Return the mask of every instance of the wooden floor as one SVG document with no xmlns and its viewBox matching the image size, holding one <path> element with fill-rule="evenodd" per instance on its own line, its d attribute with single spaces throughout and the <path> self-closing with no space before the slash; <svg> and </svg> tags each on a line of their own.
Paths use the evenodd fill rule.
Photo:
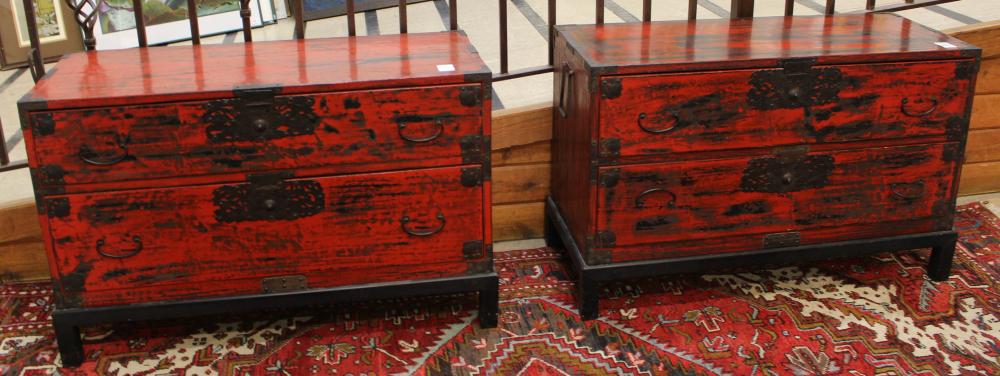
<svg viewBox="0 0 1000 376">
<path fill-rule="evenodd" d="M 545 64 L 547 57 L 546 0 L 509 0 L 508 11 L 512 70 Z M 459 1 L 459 26 L 466 32 L 491 69 L 499 71 L 498 6 L 497 1 Z M 945 29 L 987 21 L 1000 20 L 1000 7 L 995 0 L 963 0 L 957 2 L 900 12 L 904 16 L 931 27 Z M 0 118 L 13 161 L 25 159 L 25 151 L 16 114 L 16 102 L 32 85 L 31 76 L 23 69 L 0 71 Z M 494 84 L 494 110 L 551 102 L 551 74 L 545 74 Z M 411 5 L 407 9 L 410 32 L 443 31 L 448 23 L 448 3 L 444 0 L 434 0 Z M 32 195 L 27 169 L 0 173 L 0 206 L 31 199 Z M 357 13 L 356 18 L 359 34 L 395 33 L 398 28 L 398 18 L 395 8 Z M 605 0 L 605 22 L 634 22 L 641 16 L 642 0 Z M 593 23 L 595 9 L 591 6 L 578 6 L 590 0 L 562 0 L 557 10 L 558 24 Z M 310 22 L 307 28 L 307 38 L 342 36 L 347 35 L 347 24 L 345 16 Z M 652 14 L 653 20 L 676 20 L 686 18 L 686 1 L 681 0 L 653 1 Z M 292 23 L 287 19 L 254 30 L 254 40 L 290 39 L 292 34 Z M 724 18 L 729 16 L 729 0 L 699 0 L 698 18 Z M 757 0 L 755 16 L 774 16 L 782 13 L 783 0 Z M 820 0 L 796 0 L 796 15 L 821 14 L 823 7 Z M 841 0 L 837 2 L 838 13 L 862 10 L 866 0 Z M 204 43 L 243 43 L 236 33 L 205 38 Z M 891 0 L 879 0 L 880 5 L 895 2 Z"/>
</svg>

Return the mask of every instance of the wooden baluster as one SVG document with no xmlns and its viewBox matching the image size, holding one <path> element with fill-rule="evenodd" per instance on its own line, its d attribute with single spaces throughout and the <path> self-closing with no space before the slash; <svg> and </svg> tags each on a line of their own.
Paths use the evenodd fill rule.
<svg viewBox="0 0 1000 376">
<path fill-rule="evenodd" d="M 450 30 L 454 31 L 458 29 L 458 23 L 457 4 L 458 0 L 449 0 L 449 10 Z"/>
<path fill-rule="evenodd" d="M 688 20 L 696 20 L 697 18 L 697 10 L 698 4 L 697 0 L 689 0 L 688 3 Z"/>
<path fill-rule="evenodd" d="M 548 65 L 552 66 L 554 61 L 554 30 L 556 22 L 556 5 L 555 0 L 548 0 L 548 33 L 549 37 L 548 44 Z"/>
<path fill-rule="evenodd" d="M 734 19 L 737 18 L 753 18 L 754 0 L 732 0 L 731 5 L 731 12 L 730 17 Z"/>
<path fill-rule="evenodd" d="M 643 22 L 650 22 L 651 20 L 651 0 L 644 0 L 643 3 L 643 19 L 642 17 Z"/>
<path fill-rule="evenodd" d="M 869 11 L 874 9 L 876 5 L 876 0 L 866 0 L 866 10 L 870 10 Z"/>
<path fill-rule="evenodd" d="M 827 15 L 833 15 L 835 12 L 835 0 L 827 0 L 826 3 L 825 12 L 823 12 Z"/>
<path fill-rule="evenodd" d="M 142 5 L 143 1 L 141 0 L 132 0 L 133 6 L 135 22 L 135 25 L 139 47 L 147 47 L 147 37 L 144 22 Z"/>
<path fill-rule="evenodd" d="M 187 0 L 187 4 L 189 21 L 189 27 L 191 32 L 192 44 L 195 45 L 200 45 L 200 34 L 198 18 L 197 10 L 197 6 L 194 0 Z"/>
<path fill-rule="evenodd" d="M 595 23 L 599 25 L 604 23 L 604 0 L 595 0 Z"/>
<path fill-rule="evenodd" d="M 31 49 L 29 50 L 28 57 L 29 70 L 33 79 L 36 83 L 45 74 L 43 58 L 42 58 L 40 42 L 37 29 L 37 22 L 35 17 L 36 13 L 33 0 L 23 0 L 23 5 L 26 15 L 31 15 L 25 17 L 28 30 L 29 38 Z M 0 143 L 5 143 L 6 139 L 0 139 Z M 6 150 L 2 155 L 6 159 Z"/>
<path fill-rule="evenodd" d="M 242 20 L 243 30 L 244 42 L 252 42 L 251 21 L 251 17 L 250 0 L 240 0 L 240 15 Z"/>
<path fill-rule="evenodd" d="M 794 11 L 794 0 L 785 0 L 784 9 L 784 15 L 787 16 L 792 16 Z"/>
<path fill-rule="evenodd" d="M 407 11 L 406 7 L 407 3 L 407 0 L 399 0 L 399 22 L 400 22 L 399 26 L 401 34 L 407 34 Z"/>
<path fill-rule="evenodd" d="M 346 13 L 348 26 L 348 30 L 349 36 L 356 36 L 356 26 L 355 13 L 354 0 L 346 0 Z"/>
<path fill-rule="evenodd" d="M 500 36 L 500 56 L 501 74 L 505 74 L 508 73 L 508 29 L 507 4 L 507 0 L 499 0 Z"/>
<path fill-rule="evenodd" d="M 305 33 L 305 22 L 303 17 L 304 0 L 292 0 L 293 5 L 294 3 L 293 10 L 295 20 L 294 37 L 296 39 L 304 39 Z"/>
</svg>

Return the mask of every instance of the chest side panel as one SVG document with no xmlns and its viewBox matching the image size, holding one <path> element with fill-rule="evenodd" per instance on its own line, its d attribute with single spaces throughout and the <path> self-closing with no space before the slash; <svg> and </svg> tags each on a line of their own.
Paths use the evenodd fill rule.
<svg viewBox="0 0 1000 376">
<path fill-rule="evenodd" d="M 217 282 L 241 281 L 241 293 L 261 293 L 261 278 L 286 275 L 306 275 L 310 288 L 459 275 L 469 272 L 482 272 L 482 263 L 489 260 L 483 246 L 483 191 L 480 166 L 468 166 L 356 175 L 166 189 L 151 189 L 51 197 L 46 199 L 61 289 L 79 305 L 90 306 L 158 301 L 167 298 L 197 298 L 221 294 L 212 287 Z M 167 296 L 156 295 L 157 290 L 177 292 Z M 147 291 L 148 295 L 126 293 L 130 290 Z"/>
<path fill-rule="evenodd" d="M 620 95 L 604 97 L 601 102 L 601 143 L 618 145 L 618 153 L 601 155 L 605 161 L 620 157 L 777 146 L 804 143 L 825 143 L 950 135 L 960 133 L 974 69 L 974 60 L 955 61 L 809 67 L 805 69 L 778 69 L 726 71 L 604 78 L 604 85 L 620 87 Z"/>
<path fill-rule="evenodd" d="M 598 232 L 611 232 L 615 246 L 691 240 L 740 235 L 775 233 L 815 228 L 912 220 L 947 216 L 948 203 L 952 196 L 953 172 L 960 154 L 957 143 L 936 144 L 877 148 L 683 162 L 607 167 L 601 169 L 598 208 Z"/>
<path fill-rule="evenodd" d="M 337 172 L 344 172 L 467 163 L 481 155 L 482 127 L 481 84 L 270 97 L 266 92 L 250 92 L 238 98 L 210 101 L 34 113 L 30 116 L 34 141 L 32 147 L 43 185 L 80 184 L 216 174 L 260 170 L 318 167 L 335 167 Z"/>
</svg>

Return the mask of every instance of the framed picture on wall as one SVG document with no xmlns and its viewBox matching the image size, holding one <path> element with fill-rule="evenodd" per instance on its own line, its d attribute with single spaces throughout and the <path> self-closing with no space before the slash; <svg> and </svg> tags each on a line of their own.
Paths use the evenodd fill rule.
<svg viewBox="0 0 1000 376">
<path fill-rule="evenodd" d="M 190 29 L 187 17 L 187 0 L 143 0 L 143 14 L 148 44 L 154 45 L 190 39 Z M 98 12 L 98 21 L 94 29 L 97 50 L 137 47 L 138 43 L 132 0 L 106 0 Z M 206 36 L 238 30 L 242 28 L 242 20 L 239 15 L 240 0 L 196 0 L 199 18 L 199 28 L 202 36 Z M 270 0 L 250 0 L 251 26 L 255 27 L 275 21 L 273 5 Z"/>
<path fill-rule="evenodd" d="M 35 16 L 43 60 L 48 61 L 54 61 L 64 54 L 84 50 L 81 31 L 74 18 L 72 11 L 63 0 L 34 0 Z M 0 61 L 0 68 L 7 69 L 27 66 L 28 56 L 31 47 L 24 4 L 22 0 L 0 0 L 0 53 L 2 57 Z"/>
<path fill-rule="evenodd" d="M 338 16 L 346 14 L 346 0 L 303 0 L 303 18 L 307 21 Z M 391 7 L 398 6 L 399 0 L 354 0 L 355 12 L 360 12 Z M 429 0 L 407 0 L 408 4 L 418 3 Z"/>
</svg>

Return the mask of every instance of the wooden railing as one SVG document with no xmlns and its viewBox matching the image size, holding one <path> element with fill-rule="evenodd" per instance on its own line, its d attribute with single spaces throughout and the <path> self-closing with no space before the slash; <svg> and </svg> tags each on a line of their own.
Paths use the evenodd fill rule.
<svg viewBox="0 0 1000 376">
<path fill-rule="evenodd" d="M 548 60 L 546 65 L 510 71 L 509 58 L 507 5 L 510 0 L 499 0 L 499 27 L 500 71 L 494 75 L 493 80 L 500 81 L 552 72 L 553 31 L 556 24 L 556 0 L 547 0 Z M 77 21 L 83 29 L 86 50 L 95 50 L 96 44 L 93 32 L 97 19 L 97 10 L 106 0 L 65 0 L 74 12 Z M 31 49 L 28 55 L 28 68 L 36 82 L 45 74 L 36 21 L 33 0 L 23 0 Z M 867 0 L 865 12 L 891 12 L 951 2 L 959 0 L 909 0 L 891 5 L 876 6 L 876 0 Z M 146 29 L 141 6 L 143 0 L 132 0 L 139 47 L 148 47 Z M 303 16 L 303 0 L 292 0 L 292 11 L 295 22 L 293 37 L 297 39 L 305 39 L 306 22 Z M 0 127 L 0 172 L 27 167 L 27 161 L 10 162 L 3 132 Z M 752 17 L 754 12 L 754 0 L 731 0 L 730 18 L 743 18 Z M 186 0 L 192 44 L 199 45 L 201 41 L 195 0 Z M 250 0 L 240 0 L 240 15 L 242 19 L 242 32 L 245 42 L 252 42 Z M 355 0 L 346 0 L 346 11 L 349 36 L 356 36 L 355 13 Z M 399 33 L 407 34 L 407 0 L 399 0 L 398 10 L 399 20 Z M 458 30 L 458 0 L 449 0 L 449 30 Z M 604 24 L 605 0 L 595 0 L 595 24 Z M 642 22 L 650 22 L 653 0 L 642 0 Z M 692 20 L 697 18 L 698 0 L 687 0 L 687 19 Z M 825 0 L 824 14 L 835 14 L 836 0 Z M 784 15 L 793 15 L 795 0 L 784 0 Z M 661 0 L 657 5 L 668 3 Z"/>
</svg>

